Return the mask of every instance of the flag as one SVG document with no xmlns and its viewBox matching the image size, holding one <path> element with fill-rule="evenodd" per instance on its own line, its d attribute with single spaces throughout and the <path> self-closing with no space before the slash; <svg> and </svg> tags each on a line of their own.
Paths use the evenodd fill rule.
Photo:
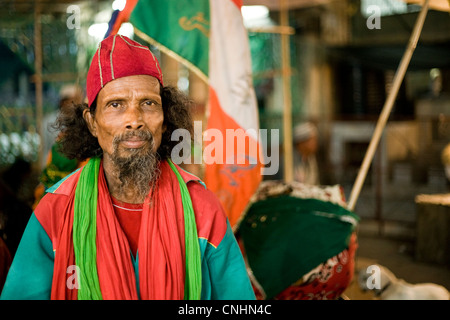
<svg viewBox="0 0 450 320">
<path fill-rule="evenodd" d="M 262 166 L 259 133 L 259 121 L 257 103 L 252 81 L 250 52 L 247 32 L 244 26 L 241 12 L 242 0 L 166 0 L 162 1 L 150 0 L 129 0 L 124 10 L 119 13 L 110 27 L 107 35 L 116 33 L 122 22 L 129 21 L 133 26 L 137 35 L 183 63 L 209 84 L 209 105 L 207 126 L 203 138 L 204 144 L 203 157 L 205 164 L 205 173 L 204 180 L 207 187 L 217 195 L 229 219 L 231 226 L 235 226 L 262 179 Z"/>
</svg>

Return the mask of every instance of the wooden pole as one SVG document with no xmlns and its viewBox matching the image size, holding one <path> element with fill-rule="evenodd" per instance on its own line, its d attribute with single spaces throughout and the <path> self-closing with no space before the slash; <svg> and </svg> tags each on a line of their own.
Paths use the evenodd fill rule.
<svg viewBox="0 0 450 320">
<path fill-rule="evenodd" d="M 380 115 L 367 151 L 350 195 L 348 207 L 349 210 L 354 210 L 356 203 L 358 197 L 365 179 L 369 167 L 371 163 L 378 144 L 383 131 L 393 106 L 400 87 L 414 51 L 417 45 L 427 13 L 429 0 L 424 0 L 421 10 L 417 19 L 407 47 L 394 77 L 393 84 Z"/>
<path fill-rule="evenodd" d="M 35 1 L 34 24 L 34 38 L 35 60 L 34 64 L 35 70 L 35 87 L 36 109 L 36 123 L 37 131 L 40 137 L 41 143 L 39 144 L 38 159 L 38 168 L 41 168 L 42 160 L 43 145 L 44 141 L 43 140 L 44 138 L 42 125 L 43 119 L 43 92 L 42 69 L 42 47 L 41 24 L 41 6 L 40 1 Z"/>
<path fill-rule="evenodd" d="M 378 235 L 382 237 L 384 224 L 382 212 L 382 194 L 383 186 L 382 186 L 384 170 L 382 160 L 382 147 L 375 154 L 375 171 L 374 169 L 375 177 L 375 186 L 376 184 L 375 193 L 375 213 L 376 219 L 378 223 Z"/>
<path fill-rule="evenodd" d="M 295 29 L 291 27 L 287 26 L 265 26 L 261 27 L 250 27 L 246 29 L 250 32 L 261 33 L 270 33 L 281 34 L 294 35 L 295 33 Z"/>
<path fill-rule="evenodd" d="M 284 154 L 284 178 L 286 182 L 293 182 L 293 154 L 292 131 L 292 112 L 291 89 L 290 55 L 289 38 L 289 34 L 284 33 L 281 34 L 282 56 L 282 68 L 283 90 L 283 120 Z M 280 26 L 286 28 L 289 26 L 287 5 L 285 0 L 280 0 Z"/>
</svg>

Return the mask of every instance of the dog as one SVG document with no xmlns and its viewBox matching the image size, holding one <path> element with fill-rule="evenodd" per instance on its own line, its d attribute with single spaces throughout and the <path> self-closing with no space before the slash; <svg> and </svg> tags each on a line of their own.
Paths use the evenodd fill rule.
<svg viewBox="0 0 450 320">
<path fill-rule="evenodd" d="M 450 300 L 450 293 L 446 288 L 440 285 L 432 283 L 425 283 L 411 284 L 402 279 L 397 278 L 388 268 L 380 265 L 371 265 L 365 270 L 364 268 L 359 270 L 358 281 L 360 289 L 364 292 L 372 290 L 376 299 L 383 300 Z"/>
</svg>

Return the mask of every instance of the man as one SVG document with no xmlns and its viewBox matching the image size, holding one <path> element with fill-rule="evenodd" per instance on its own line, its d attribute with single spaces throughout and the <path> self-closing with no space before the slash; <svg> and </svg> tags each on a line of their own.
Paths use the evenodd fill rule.
<svg viewBox="0 0 450 320">
<path fill-rule="evenodd" d="M 293 137 L 295 149 L 294 160 L 294 180 L 303 183 L 311 185 L 319 185 L 319 175 L 316 157 L 318 146 L 318 135 L 316 126 L 310 122 L 305 122 L 297 125 L 294 129 L 294 137 Z"/>
<path fill-rule="evenodd" d="M 169 140 L 173 131 L 182 128 L 192 131 L 188 100 L 174 88 L 164 86 L 161 72 L 158 62 L 149 49 L 124 36 L 116 35 L 102 41 L 91 63 L 87 78 L 87 106 L 75 108 L 72 114 L 61 113 L 58 121 L 62 132 L 61 138 L 62 150 L 66 155 L 80 160 L 91 158 L 87 164 L 53 186 L 39 203 L 27 227 L 5 283 L 1 299 L 255 299 L 239 248 L 218 199 L 194 176 L 182 170 L 169 159 L 176 142 Z"/>
</svg>

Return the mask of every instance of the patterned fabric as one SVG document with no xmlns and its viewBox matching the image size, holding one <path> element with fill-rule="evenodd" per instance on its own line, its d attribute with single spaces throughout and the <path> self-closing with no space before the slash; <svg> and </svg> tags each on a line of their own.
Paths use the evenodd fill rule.
<svg viewBox="0 0 450 320">
<path fill-rule="evenodd" d="M 296 282 L 274 297 L 275 300 L 334 300 L 340 298 L 351 282 L 355 268 L 355 254 L 357 247 L 357 240 L 356 233 L 353 233 L 350 242 L 349 247 L 337 255 L 329 259 L 315 268 L 310 272 L 302 277 Z M 255 294 L 258 300 L 264 300 L 264 296 L 256 284 L 252 282 Z"/>
<path fill-rule="evenodd" d="M 237 233 L 240 247 L 245 259 L 256 297 L 260 300 L 268 299 L 287 300 L 325 300 L 338 299 L 351 282 L 354 272 L 354 259 L 357 246 L 357 238 L 354 229 L 359 218 L 351 213 L 342 216 L 342 219 L 331 219 L 334 214 L 341 209 L 345 210 L 345 201 L 342 188 L 338 185 L 332 186 L 318 186 L 308 185 L 296 182 L 288 183 L 281 181 L 264 181 L 253 197 L 242 218 Z M 317 220 L 314 214 L 310 214 L 313 220 L 298 220 L 298 215 L 293 213 L 303 211 L 295 205 L 306 206 L 312 204 L 317 207 L 314 211 L 322 211 L 330 204 L 328 212 L 330 219 Z M 306 272 L 302 272 L 311 259 L 320 257 L 320 252 L 333 252 L 326 248 L 338 237 L 345 240 L 343 249 L 329 256 L 313 266 Z M 335 230 L 336 225 L 342 224 L 342 220 L 350 220 L 353 227 L 346 229 L 340 229 L 332 235 L 324 229 Z M 262 224 L 261 220 L 277 220 L 282 216 L 293 218 L 287 218 L 287 224 L 279 224 L 273 226 Z M 261 240 L 255 241 L 263 244 L 259 247 L 248 237 L 250 235 L 267 237 L 268 241 Z M 256 224 L 254 208 L 266 214 L 255 215 L 260 220 Z M 287 273 L 292 277 L 299 275 L 294 281 L 288 282 Z M 247 228 L 249 222 L 252 223 L 253 230 Z M 279 202 L 266 202 L 279 198 Z M 316 222 L 321 225 L 317 228 L 313 227 Z M 277 208 L 269 207 L 276 204 Z M 299 222 L 306 225 L 299 226 Z M 244 232 L 249 233 L 246 238 Z M 298 202 L 301 198 L 304 202 Z"/>
<path fill-rule="evenodd" d="M 100 43 L 96 52 L 91 62 L 86 81 L 88 103 L 89 108 L 95 100 L 100 90 L 109 82 L 118 78 L 136 75 L 149 75 L 158 79 L 162 87 L 163 85 L 163 78 L 158 61 L 148 47 L 142 45 L 137 42 L 132 40 L 125 36 L 119 35 L 111 35 L 105 39 Z"/>
</svg>

